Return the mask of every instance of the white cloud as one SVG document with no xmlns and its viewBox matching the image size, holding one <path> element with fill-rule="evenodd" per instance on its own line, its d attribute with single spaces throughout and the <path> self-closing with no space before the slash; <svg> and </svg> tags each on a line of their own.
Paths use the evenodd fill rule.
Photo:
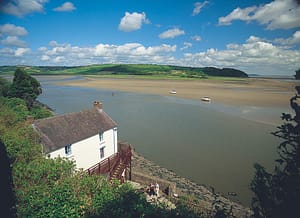
<svg viewBox="0 0 300 218">
<path fill-rule="evenodd" d="M 47 47 L 43 46 L 38 49 L 37 54 L 35 54 L 36 58 L 33 59 L 43 61 L 43 64 L 48 65 L 82 65 L 102 63 L 113 63 L 111 62 L 120 63 L 163 63 L 167 62 L 174 61 L 172 55 L 176 50 L 176 45 L 171 45 L 163 44 L 156 46 L 152 46 L 146 47 L 139 43 L 128 43 L 120 45 L 108 44 L 99 44 L 93 47 L 85 47 L 73 46 L 67 43 L 63 44 L 60 44 L 54 41 L 52 41 L 48 44 L 52 44 Z"/>
<path fill-rule="evenodd" d="M 183 47 L 179 49 L 181 50 L 185 50 L 191 47 L 192 47 L 192 43 L 186 42 L 184 42 L 183 45 Z"/>
<path fill-rule="evenodd" d="M 190 38 L 195 41 L 201 41 L 202 40 L 201 36 L 197 35 L 193 36 Z"/>
<path fill-rule="evenodd" d="M 27 30 L 23 27 L 17 26 L 13 24 L 3 24 L 5 25 L 0 25 L 0 37 L 1 35 L 16 36 L 24 36 L 28 34 Z"/>
<path fill-rule="evenodd" d="M 43 12 L 44 8 L 44 4 L 49 1 L 47 0 L 10 0 L 12 1 L 7 1 L 3 4 L 0 5 L 0 11 L 2 11 L 4 13 L 14 15 L 19 17 L 23 17 L 24 15 L 36 12 Z"/>
<path fill-rule="evenodd" d="M 175 52 L 176 50 L 176 45 L 172 46 L 164 44 L 157 46 L 144 47 L 142 44 L 136 43 L 125 43 L 127 44 L 117 46 L 117 45 L 102 44 L 98 44 L 95 49 L 95 55 L 98 56 L 116 56 L 120 55 L 131 56 L 131 57 L 136 56 L 152 56 L 156 55 L 160 53 L 164 53 Z"/>
<path fill-rule="evenodd" d="M 183 58 L 182 62 L 188 65 L 201 67 L 201 66 L 230 67 L 240 69 L 245 71 L 248 73 L 267 74 L 272 75 L 278 74 L 279 75 L 292 75 L 295 70 L 299 68 L 300 58 L 300 51 L 296 50 L 290 50 L 283 47 L 276 46 L 257 37 L 252 36 L 243 44 L 228 44 L 227 49 L 223 50 L 209 49 L 203 52 L 195 53 L 186 53 Z"/>
<path fill-rule="evenodd" d="M 127 32 L 129 32 L 137 30 L 141 28 L 143 23 L 148 24 L 150 21 L 146 18 L 146 14 L 144 12 L 142 13 L 133 12 L 133 13 L 126 12 L 124 17 L 121 20 L 119 26 L 119 30 Z"/>
<path fill-rule="evenodd" d="M 65 60 L 66 59 L 62 56 L 59 56 L 55 57 L 52 61 L 55 63 L 59 63 Z"/>
<path fill-rule="evenodd" d="M 51 47 L 55 47 L 59 45 L 58 44 L 56 41 L 53 40 L 49 42 L 49 44 Z"/>
<path fill-rule="evenodd" d="M 128 43 L 119 45 L 113 44 L 100 44 L 93 46 L 86 46 L 80 47 L 65 43 L 61 44 L 54 41 L 45 46 L 42 46 L 35 51 L 32 51 L 28 48 L 0 48 L 0 65 L 15 64 L 42 65 L 62 65 L 66 66 L 95 64 L 104 63 L 140 63 L 163 64 L 199 67 L 213 66 L 222 68 L 229 67 L 242 70 L 249 74 L 254 73 L 268 75 L 293 75 L 296 69 L 300 69 L 300 51 L 291 49 L 287 46 L 283 46 L 273 43 L 269 40 L 262 39 L 256 36 L 250 36 L 244 43 L 240 44 L 235 43 L 227 45 L 225 49 L 221 50 L 214 48 L 209 49 L 195 53 L 184 53 L 183 57 L 178 57 L 178 50 L 176 45 L 163 44 L 152 46 L 148 46 L 138 43 Z M 191 46 L 190 42 L 185 42 L 182 48 Z M 289 38 L 294 38 L 294 35 Z"/>
<path fill-rule="evenodd" d="M 204 3 L 198 2 L 194 3 L 194 7 L 192 15 L 194 16 L 200 13 L 201 9 L 207 4 L 210 2 L 206 1 L 202 2 Z"/>
<path fill-rule="evenodd" d="M 219 25 L 230 25 L 233 20 L 240 20 L 249 22 L 252 21 L 257 21 L 259 24 L 268 26 L 266 28 L 271 30 L 276 29 L 288 29 L 300 27 L 300 4 L 295 0 L 275 0 L 267 4 L 259 6 L 248 7 L 243 9 L 239 8 L 234 9 L 230 14 L 224 17 L 219 17 Z"/>
<path fill-rule="evenodd" d="M 72 2 L 66 2 L 64 3 L 60 6 L 53 9 L 54 11 L 61 12 L 69 12 L 75 10 L 76 10 L 76 8 L 73 4 Z"/>
<path fill-rule="evenodd" d="M 24 55 L 29 53 L 32 51 L 28 48 L 19 48 L 15 50 L 14 55 L 17 57 L 24 56 Z"/>
<path fill-rule="evenodd" d="M 42 55 L 41 59 L 42 61 L 46 61 L 50 60 L 50 57 L 46 55 Z"/>
<path fill-rule="evenodd" d="M 300 44 L 300 31 L 296 31 L 293 35 L 294 36 L 285 39 L 283 38 L 278 38 L 274 40 L 274 42 L 284 45 L 293 45 Z"/>
<path fill-rule="evenodd" d="M 16 36 L 7 36 L 5 39 L 1 40 L 1 44 L 7 46 L 25 47 L 26 47 L 26 42 L 21 40 Z"/>
<path fill-rule="evenodd" d="M 233 10 L 230 14 L 225 17 L 220 17 L 219 20 L 219 24 L 222 25 L 231 25 L 231 21 L 234 20 L 239 20 L 250 21 L 251 19 L 252 18 L 248 15 L 253 12 L 258 8 L 254 6 L 255 7 L 248 7 L 244 9 L 239 8 L 239 7 Z"/>
<path fill-rule="evenodd" d="M 184 35 L 185 33 L 184 31 L 179 29 L 180 28 L 172 28 L 174 29 L 170 29 L 160 34 L 159 37 L 163 39 L 170 38 L 174 38 L 181 35 Z"/>
</svg>

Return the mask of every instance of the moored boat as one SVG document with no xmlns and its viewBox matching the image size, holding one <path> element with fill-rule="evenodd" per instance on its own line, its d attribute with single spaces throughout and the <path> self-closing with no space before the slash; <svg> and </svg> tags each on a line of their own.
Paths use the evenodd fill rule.
<svg viewBox="0 0 300 218">
<path fill-rule="evenodd" d="M 200 99 L 203 101 L 208 102 L 212 101 L 211 100 L 211 98 L 207 96 L 204 97 Z"/>
</svg>

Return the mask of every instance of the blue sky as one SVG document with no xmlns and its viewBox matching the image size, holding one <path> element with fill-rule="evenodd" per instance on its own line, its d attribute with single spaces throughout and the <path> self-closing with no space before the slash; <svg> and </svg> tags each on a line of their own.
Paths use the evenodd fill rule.
<svg viewBox="0 0 300 218">
<path fill-rule="evenodd" d="M 240 69 L 250 74 L 273 75 L 293 75 L 295 71 L 300 68 L 300 2 L 295 0 L 251 0 L 207 0 L 201 1 L 179 0 L 75 0 L 68 1 L 51 0 L 3 0 L 0 6 L 0 65 L 30 65 L 47 66 L 52 65 L 67 66 L 109 63 L 140 63 L 161 64 L 200 67 L 212 66 L 222 68 L 227 67 Z"/>
</svg>

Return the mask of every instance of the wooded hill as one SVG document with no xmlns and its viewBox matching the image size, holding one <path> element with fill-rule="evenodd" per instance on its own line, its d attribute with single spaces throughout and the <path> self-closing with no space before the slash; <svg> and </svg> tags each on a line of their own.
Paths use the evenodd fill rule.
<svg viewBox="0 0 300 218">
<path fill-rule="evenodd" d="M 99 65 L 77 66 L 0 66 L 0 74 L 13 74 L 17 67 L 22 67 L 30 74 L 47 75 L 68 74 L 101 75 L 136 75 L 171 76 L 187 78 L 204 78 L 208 76 L 235 77 L 240 77 L 244 78 L 249 76 L 244 72 L 236 69 L 230 68 L 223 68 L 223 69 L 212 67 L 206 67 L 202 68 L 177 66 L 163 65 L 141 64 L 101 64 Z"/>
</svg>

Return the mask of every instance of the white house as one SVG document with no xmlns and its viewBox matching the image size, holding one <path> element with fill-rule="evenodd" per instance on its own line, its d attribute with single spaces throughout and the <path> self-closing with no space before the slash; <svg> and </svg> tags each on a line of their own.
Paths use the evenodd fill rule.
<svg viewBox="0 0 300 218">
<path fill-rule="evenodd" d="M 65 157 L 74 160 L 77 168 L 80 168 L 86 171 L 93 168 L 94 172 L 100 172 L 100 168 L 102 166 L 101 173 L 112 173 L 120 162 L 120 160 L 124 155 L 121 157 L 118 152 L 118 148 L 120 151 L 120 144 L 118 147 L 117 124 L 102 110 L 102 103 L 95 101 L 93 107 L 87 110 L 36 120 L 33 122 L 33 126 L 39 134 L 41 139 L 41 143 L 43 146 L 43 153 L 51 158 L 60 157 Z M 94 170 L 99 167 L 98 171 Z M 121 161 L 123 165 L 125 161 Z"/>
</svg>

